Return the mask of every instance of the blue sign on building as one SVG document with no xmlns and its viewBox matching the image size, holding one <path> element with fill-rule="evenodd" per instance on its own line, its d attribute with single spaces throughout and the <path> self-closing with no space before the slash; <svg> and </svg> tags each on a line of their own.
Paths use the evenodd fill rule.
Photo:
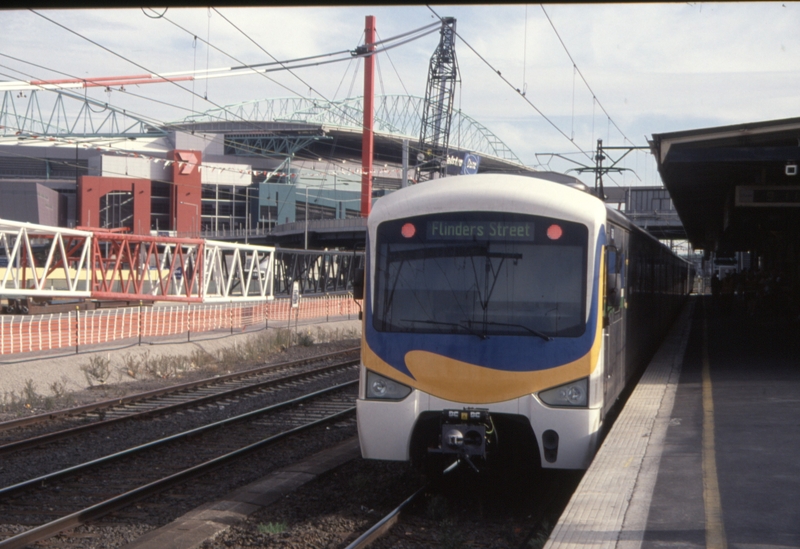
<svg viewBox="0 0 800 549">
<path fill-rule="evenodd" d="M 447 166 L 446 170 L 448 175 L 468 175 L 477 174 L 480 162 L 480 157 L 474 153 L 464 152 L 465 153 L 454 154 L 448 153 L 447 158 Z"/>
</svg>

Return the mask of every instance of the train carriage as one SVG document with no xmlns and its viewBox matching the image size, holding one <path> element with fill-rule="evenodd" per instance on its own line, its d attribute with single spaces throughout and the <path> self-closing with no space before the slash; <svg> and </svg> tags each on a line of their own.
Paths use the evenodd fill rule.
<svg viewBox="0 0 800 549">
<path fill-rule="evenodd" d="M 440 179 L 398 191 L 378 201 L 368 221 L 361 373 L 357 413 L 362 456 L 369 459 L 412 461 L 439 471 L 454 460 L 462 460 L 478 470 L 505 459 L 551 468 L 583 469 L 591 462 L 606 414 L 668 328 L 690 287 L 690 266 L 649 235 L 585 190 L 535 177 L 484 174 Z"/>
</svg>

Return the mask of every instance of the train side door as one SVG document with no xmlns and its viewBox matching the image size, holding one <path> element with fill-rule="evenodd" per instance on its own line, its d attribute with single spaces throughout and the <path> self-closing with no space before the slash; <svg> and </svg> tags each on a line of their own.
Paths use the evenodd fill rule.
<svg viewBox="0 0 800 549">
<path fill-rule="evenodd" d="M 609 228 L 609 244 L 605 249 L 606 283 L 606 289 L 604 304 L 604 323 L 606 327 L 605 337 L 604 412 L 613 404 L 625 385 L 626 378 L 625 351 L 625 302 L 627 297 L 626 293 L 627 233 L 619 228 L 612 225 Z"/>
</svg>

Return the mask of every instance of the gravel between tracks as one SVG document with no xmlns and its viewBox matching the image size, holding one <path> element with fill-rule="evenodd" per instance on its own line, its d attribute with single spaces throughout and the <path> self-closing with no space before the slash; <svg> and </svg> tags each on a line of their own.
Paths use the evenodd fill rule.
<svg viewBox="0 0 800 549">
<path fill-rule="evenodd" d="M 381 549 L 478 549 L 512 549 L 523 546 L 540 547 L 580 479 L 580 473 L 548 472 L 531 479 L 479 477 L 468 471 L 459 471 L 441 485 L 429 489 L 404 515 L 388 534 L 369 546 Z M 424 479 L 408 464 L 355 459 L 303 486 L 203 544 L 201 549 L 254 549 L 267 547 L 278 549 L 341 549 L 378 521 L 424 483 Z"/>
<path fill-rule="evenodd" d="M 202 485 L 210 486 L 209 490 L 175 489 L 156 497 L 161 499 L 161 512 L 154 514 L 143 509 L 150 506 L 133 506 L 101 521 L 78 529 L 60 540 L 65 547 L 82 547 L 86 548 L 119 547 L 151 530 L 169 522 L 181 514 L 210 499 L 221 497 L 238 486 L 261 477 L 269 471 L 295 462 L 344 438 L 355 436 L 355 424 L 351 419 L 326 428 L 321 435 L 305 435 L 296 441 L 285 443 L 278 455 L 270 457 L 267 449 L 262 456 L 254 454 L 251 465 L 240 471 L 219 471 L 200 481 Z M 0 412 L 0 420 L 11 419 L 22 415 L 43 413 L 61 407 L 68 407 L 140 392 L 206 377 L 213 374 L 213 366 L 202 371 L 190 372 L 180 378 L 121 381 L 107 384 L 100 388 L 84 388 L 67 394 L 55 406 L 51 400 L 46 408 L 43 398 L 38 401 L 40 405 Z M 268 358 L 267 363 L 281 363 L 357 346 L 361 340 L 349 338 L 326 343 L 293 346 L 275 353 Z M 4 380 L 0 392 L 0 398 L 8 386 L 5 374 L 10 367 L 30 374 L 44 368 L 63 370 L 63 363 L 69 356 L 56 359 L 46 359 L 13 365 L 0 364 Z M 319 334 L 320 330 L 350 335 L 360 333 L 360 321 L 350 321 L 300 327 L 311 334 Z M 167 344 L 157 347 L 164 354 L 192 353 L 197 347 L 197 343 Z M 26 528 L 9 524 L 0 526 L 0 538 L 4 538 Z M 251 368 L 257 365 L 242 363 L 217 370 L 219 374 Z M 234 345 L 252 333 L 216 341 L 216 345 Z M 8 480 L 17 474 L 7 468 L 4 472 Z M 88 360 L 86 354 L 70 360 L 84 362 Z"/>
<path fill-rule="evenodd" d="M 331 375 L 323 379 L 313 379 L 303 384 L 216 403 L 210 405 L 149 418 L 145 424 L 141 421 L 125 421 L 42 446 L 5 455 L 0 466 L 0 486 L 8 486 L 58 470 L 112 454 L 151 441 L 236 416 L 280 402 L 301 396 L 311 391 L 324 389 L 330 385 L 351 381 L 357 376 L 351 371 Z M 4 515 L 4 503 L 0 499 L 0 516 Z M 167 455 L 173 450 L 166 449 Z M 231 427 L 222 430 L 227 432 Z"/>
<path fill-rule="evenodd" d="M 250 516 L 246 521 L 232 526 L 229 530 L 202 545 L 202 549 L 243 548 L 278 548 L 282 549 L 339 548 L 355 539 L 353 532 L 364 531 L 397 506 L 401 499 L 423 484 L 422 478 L 407 463 L 368 461 L 359 458 L 343 465 Z"/>
<path fill-rule="evenodd" d="M 133 541 L 148 532 L 164 525 L 204 503 L 223 498 L 234 489 L 259 479 L 270 472 L 298 462 L 355 435 L 355 419 L 347 419 L 280 442 L 274 446 L 260 450 L 223 468 L 211 472 L 201 477 L 146 498 L 91 523 L 32 545 L 32 547 L 60 547 L 64 549 L 115 549 Z M 3 524 L 0 520 L 0 540 L 27 529 L 18 524 Z"/>
</svg>

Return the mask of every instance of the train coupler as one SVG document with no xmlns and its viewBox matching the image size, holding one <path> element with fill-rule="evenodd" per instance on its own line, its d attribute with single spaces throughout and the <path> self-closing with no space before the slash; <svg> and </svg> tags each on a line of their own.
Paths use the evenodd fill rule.
<svg viewBox="0 0 800 549">
<path fill-rule="evenodd" d="M 472 468 L 477 470 L 470 458 L 474 457 L 485 458 L 493 436 L 494 430 L 491 418 L 487 410 L 464 409 L 466 410 L 443 410 L 442 415 L 440 444 L 438 448 L 431 448 L 428 452 L 455 455 L 465 460 Z"/>
</svg>

